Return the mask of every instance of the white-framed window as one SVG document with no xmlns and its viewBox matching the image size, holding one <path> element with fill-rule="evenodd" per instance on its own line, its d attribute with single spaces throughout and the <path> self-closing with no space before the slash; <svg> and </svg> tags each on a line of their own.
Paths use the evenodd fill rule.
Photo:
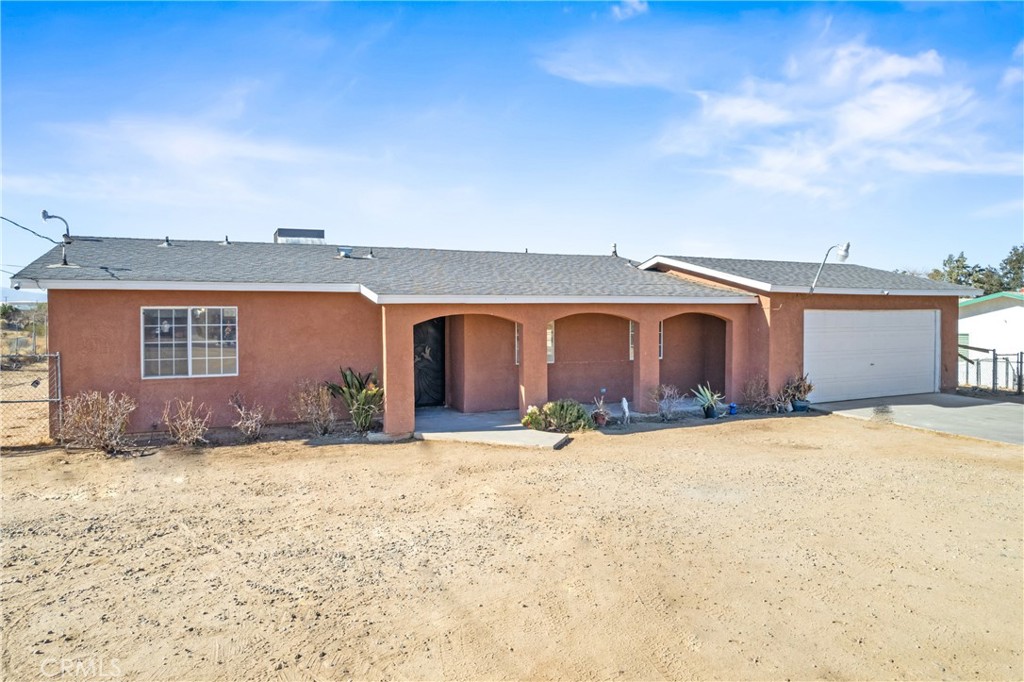
<svg viewBox="0 0 1024 682">
<path fill-rule="evenodd" d="M 551 364 L 555 362 L 555 322 L 552 321 L 547 324 L 546 340 L 547 346 L 547 363 Z"/>
<path fill-rule="evenodd" d="M 658 354 L 659 360 L 663 360 L 664 340 L 664 322 L 659 320 L 658 343 Z"/>
<path fill-rule="evenodd" d="M 519 323 L 514 323 L 514 362 L 517 367 L 520 363 L 520 341 L 521 329 Z"/>
<path fill-rule="evenodd" d="M 238 316 L 236 307 L 142 307 L 141 312 L 142 378 L 218 376 L 236 376 L 238 372 L 237 338 Z"/>
<path fill-rule="evenodd" d="M 635 358 L 635 322 L 629 320 L 628 327 L 628 357 L 629 361 L 633 361 Z"/>
</svg>

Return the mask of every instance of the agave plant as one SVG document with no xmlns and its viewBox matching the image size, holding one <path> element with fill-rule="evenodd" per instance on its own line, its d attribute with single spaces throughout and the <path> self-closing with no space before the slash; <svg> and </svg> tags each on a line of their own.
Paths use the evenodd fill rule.
<svg viewBox="0 0 1024 682">
<path fill-rule="evenodd" d="M 724 396 L 711 390 L 709 384 L 699 385 L 691 391 L 695 397 L 695 402 L 702 407 L 713 406 L 719 404 L 724 398 Z"/>
<path fill-rule="evenodd" d="M 351 414 L 354 429 L 359 432 L 369 431 L 376 416 L 382 411 L 384 399 L 384 389 L 378 384 L 375 370 L 361 375 L 350 368 L 340 368 L 342 379 L 341 385 L 326 381 L 327 387 L 331 394 L 341 399 Z"/>
</svg>

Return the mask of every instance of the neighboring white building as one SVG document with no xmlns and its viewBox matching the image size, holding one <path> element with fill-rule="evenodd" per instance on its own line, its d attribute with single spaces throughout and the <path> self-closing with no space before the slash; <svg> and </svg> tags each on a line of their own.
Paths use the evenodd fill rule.
<svg viewBox="0 0 1024 682">
<path fill-rule="evenodd" d="M 959 304 L 959 344 L 996 350 L 1000 355 L 1024 352 L 1024 292 L 999 292 L 974 299 L 962 300 Z M 970 357 L 974 357 L 985 354 L 972 351 Z"/>
</svg>

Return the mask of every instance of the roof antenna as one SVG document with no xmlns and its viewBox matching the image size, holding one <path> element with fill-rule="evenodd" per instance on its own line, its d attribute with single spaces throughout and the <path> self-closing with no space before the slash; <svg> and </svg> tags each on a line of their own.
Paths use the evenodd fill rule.
<svg viewBox="0 0 1024 682">
<path fill-rule="evenodd" d="M 169 236 L 165 236 L 165 240 L 159 244 L 158 243 L 158 247 L 170 247 L 171 243 L 169 239 Z"/>
<path fill-rule="evenodd" d="M 610 254 L 614 257 L 618 257 L 617 248 L 617 244 L 613 242 L 612 247 L 612 254 Z"/>
<path fill-rule="evenodd" d="M 527 253 L 529 253 L 529 249 L 527 248 L 525 248 L 525 253 L 529 254 Z"/>
<path fill-rule="evenodd" d="M 225 235 L 224 241 L 220 243 L 222 244 L 220 245 L 231 245 L 231 243 L 229 240 L 228 235 Z"/>
</svg>

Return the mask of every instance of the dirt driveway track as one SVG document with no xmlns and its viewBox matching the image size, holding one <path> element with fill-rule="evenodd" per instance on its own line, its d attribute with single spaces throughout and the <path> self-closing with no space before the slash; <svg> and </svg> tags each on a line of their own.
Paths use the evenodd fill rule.
<svg viewBox="0 0 1024 682">
<path fill-rule="evenodd" d="M 193 452 L 171 450 L 130 461 L 59 451 L 5 456 L 2 463 L 2 679 L 49 679 L 64 666 L 63 680 L 85 679 L 81 671 L 106 672 L 106 679 L 212 680 L 395 679 L 1022 679 L 1022 542 L 1024 493 L 1021 448 L 833 416 L 794 416 L 630 433 L 584 435 L 557 452 L 427 442 L 310 447 L 300 442 L 274 442 Z"/>
</svg>

